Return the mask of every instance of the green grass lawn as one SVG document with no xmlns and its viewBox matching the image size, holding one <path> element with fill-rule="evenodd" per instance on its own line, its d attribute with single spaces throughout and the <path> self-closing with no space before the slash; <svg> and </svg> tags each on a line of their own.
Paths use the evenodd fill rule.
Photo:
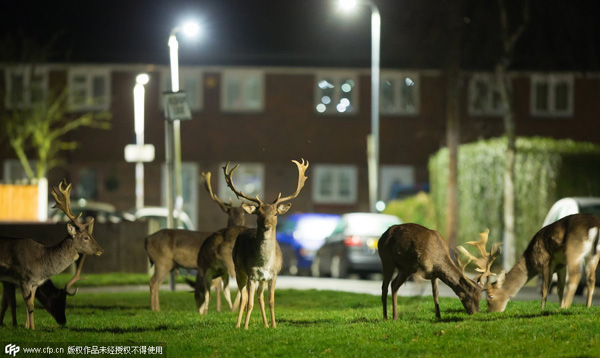
<svg viewBox="0 0 600 358">
<path fill-rule="evenodd" d="M 25 312 L 22 299 L 17 297 L 19 327 L 6 326 L 0 327 L 0 349 L 9 343 L 37 342 L 40 346 L 50 342 L 65 347 L 76 343 L 94 345 L 155 345 L 165 343 L 167 356 L 174 357 L 393 357 L 423 356 L 427 357 L 450 356 L 475 357 L 569 357 L 600 356 L 600 307 L 594 305 L 590 310 L 578 304 L 567 310 L 560 310 L 556 304 L 549 304 L 549 308 L 542 312 L 538 301 L 509 303 L 506 313 L 466 315 L 458 299 L 441 297 L 442 322 L 435 321 L 431 297 L 400 298 L 400 319 L 396 321 L 382 321 L 381 316 L 380 297 L 368 295 L 327 291 L 277 290 L 276 295 L 276 313 L 278 328 L 274 329 L 262 327 L 259 308 L 256 304 L 248 331 L 235 329 L 236 316 L 232 312 L 216 313 L 213 299 L 208 316 L 201 316 L 196 313 L 193 294 L 188 292 L 161 292 L 161 312 L 150 312 L 149 292 L 121 293 L 80 293 L 68 299 L 67 326 L 59 327 L 44 309 L 35 310 L 36 331 L 24 330 Z M 485 311 L 485 301 L 480 306 Z"/>
</svg>

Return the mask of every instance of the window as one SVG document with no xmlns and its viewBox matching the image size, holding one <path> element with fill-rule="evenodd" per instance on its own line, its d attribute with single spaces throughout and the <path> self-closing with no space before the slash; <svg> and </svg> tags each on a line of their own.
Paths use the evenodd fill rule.
<svg viewBox="0 0 600 358">
<path fill-rule="evenodd" d="M 8 109 L 29 108 L 37 104 L 44 104 L 47 96 L 47 71 L 42 68 L 36 68 L 17 67 L 5 69 L 5 75 L 6 91 L 5 104 Z"/>
<path fill-rule="evenodd" d="M 110 73 L 108 69 L 98 68 L 81 68 L 71 69 L 68 74 L 69 93 L 68 100 L 70 111 L 99 110 L 108 110 L 110 105 Z"/>
<path fill-rule="evenodd" d="M 237 189 L 250 197 L 255 197 L 258 195 L 261 199 L 266 201 L 264 197 L 264 165 L 259 163 L 240 163 L 239 167 L 234 172 L 232 179 Z M 230 199 L 236 205 L 241 203 L 242 199 L 238 199 L 234 193 L 229 188 L 226 183 L 223 175 L 219 175 L 218 197 L 225 202 L 229 202 Z M 225 167 L 226 163 L 220 163 L 220 167 Z M 234 166 L 230 165 L 229 169 L 231 170 Z"/>
<path fill-rule="evenodd" d="M 573 75 L 561 75 L 551 74 L 549 75 L 533 75 L 531 79 L 531 112 L 533 115 L 558 117 L 571 116 L 573 113 Z"/>
<path fill-rule="evenodd" d="M 186 99 L 191 111 L 196 112 L 202 110 L 203 106 L 203 75 L 200 70 L 189 68 L 180 68 L 179 76 L 180 80 L 180 90 L 186 92 Z M 171 83 L 170 70 L 162 71 L 161 78 L 161 88 L 165 91 L 172 91 Z M 161 105 L 161 108 L 164 108 L 164 101 L 160 101 Z"/>
<path fill-rule="evenodd" d="M 222 95 L 221 100 L 221 107 L 223 111 L 238 112 L 245 112 L 262 111 L 264 106 L 264 75 L 262 71 L 225 71 L 223 74 L 221 90 Z"/>
<path fill-rule="evenodd" d="M 349 165 L 316 165 L 313 174 L 315 179 L 313 183 L 313 199 L 315 203 L 340 204 L 354 204 L 357 200 L 357 167 Z"/>
<path fill-rule="evenodd" d="M 495 78 L 489 74 L 476 74 L 469 80 L 469 113 L 472 115 L 502 115 L 504 111 L 504 106 L 501 99 L 500 93 L 496 84 Z"/>
<path fill-rule="evenodd" d="M 381 89 L 380 98 L 380 109 L 382 114 L 419 114 L 419 81 L 417 73 L 382 73 L 380 84 Z"/>
<path fill-rule="evenodd" d="M 380 188 L 381 198 L 385 201 L 389 201 L 403 198 L 414 193 L 415 187 L 415 171 L 413 166 L 403 165 L 382 165 L 380 173 Z"/>
<path fill-rule="evenodd" d="M 315 108 L 318 113 L 331 114 L 352 114 L 358 112 L 358 81 L 356 75 L 344 74 L 329 74 L 317 75 L 316 79 L 315 98 Z"/>
<path fill-rule="evenodd" d="M 198 203 L 198 163 L 184 162 L 181 165 L 181 186 L 183 200 L 182 207 L 183 211 L 189 216 L 193 227 L 197 227 Z M 162 164 L 161 169 L 161 201 L 163 206 L 167 208 L 167 180 L 168 170 L 166 164 Z M 172 185 L 173 195 L 176 196 L 175 188 L 175 184 L 173 181 Z M 175 226 L 178 226 L 176 219 Z"/>
</svg>

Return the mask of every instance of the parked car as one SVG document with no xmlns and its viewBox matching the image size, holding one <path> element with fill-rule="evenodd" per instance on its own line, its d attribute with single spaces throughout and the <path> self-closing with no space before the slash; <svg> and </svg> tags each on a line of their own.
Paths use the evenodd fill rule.
<svg viewBox="0 0 600 358">
<path fill-rule="evenodd" d="M 281 248 L 283 257 L 283 267 L 282 272 L 294 275 L 301 273 L 309 273 L 312 262 L 316 252 L 323 244 L 326 237 L 332 233 L 341 218 L 340 215 L 331 214 L 309 213 L 298 213 L 279 218 L 277 229 L 277 240 Z"/>
<path fill-rule="evenodd" d="M 137 219 L 147 220 L 151 221 L 151 225 L 156 226 L 150 231 L 154 232 L 167 227 L 168 209 L 165 207 L 160 207 L 149 206 L 134 210 L 134 214 Z M 194 230 L 194 225 L 186 212 L 182 211 L 174 211 L 175 226 L 180 229 Z M 180 222 L 180 224 L 176 223 Z"/>
<path fill-rule="evenodd" d="M 92 218 L 98 223 L 105 223 L 109 222 L 114 223 L 118 223 L 122 221 L 135 221 L 136 217 L 130 213 L 118 211 L 115 206 L 109 203 L 101 202 L 81 198 L 72 200 L 70 206 L 72 212 L 76 215 L 80 214 L 84 221 L 88 221 Z M 66 222 L 70 220 L 62 211 L 52 207 L 54 203 L 49 206 L 49 218 L 54 222 Z"/>
<path fill-rule="evenodd" d="M 569 215 L 580 213 L 590 213 L 600 217 L 600 197 L 567 197 L 559 200 L 554 204 L 552 206 L 545 218 L 542 227 L 549 225 Z M 586 285 L 586 275 L 582 274 L 581 280 L 576 291 L 576 295 L 581 295 Z M 596 273 L 596 278 L 600 277 L 600 265 L 597 266 Z M 553 282 L 551 286 L 550 291 L 557 281 L 556 275 L 553 275 Z M 600 280 L 596 279 L 596 286 L 600 286 Z M 585 272 L 582 266 L 582 272 Z"/>
<path fill-rule="evenodd" d="M 318 250 L 311 266 L 311 272 L 313 276 L 330 276 L 338 278 L 345 278 L 351 273 L 356 273 L 365 279 L 370 273 L 381 273 L 381 264 L 377 249 L 377 244 L 380 237 L 390 226 L 403 223 L 398 217 L 390 215 L 373 213 L 349 213 L 342 215 L 341 219 L 331 235 L 325 239 L 323 246 Z"/>
</svg>

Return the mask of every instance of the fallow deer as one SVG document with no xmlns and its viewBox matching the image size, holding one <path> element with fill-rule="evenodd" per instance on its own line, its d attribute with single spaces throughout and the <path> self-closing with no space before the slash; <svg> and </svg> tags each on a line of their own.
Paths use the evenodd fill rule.
<svg viewBox="0 0 600 358">
<path fill-rule="evenodd" d="M 56 202 L 56 207 L 60 208 L 72 222 L 67 224 L 68 236 L 56 245 L 51 247 L 43 245 L 31 239 L 23 239 L 7 238 L 0 240 L 0 281 L 19 285 L 27 310 L 26 328 L 34 329 L 34 303 L 36 290 L 42 283 L 52 276 L 63 271 L 77 259 L 80 254 L 93 255 L 101 255 L 103 250 L 92 236 L 93 226 L 93 220 L 86 224 L 79 222 L 77 217 L 72 213 L 70 206 L 70 196 L 71 184 L 63 189 L 63 181 L 58 188 L 54 187 L 52 193 Z"/>
<path fill-rule="evenodd" d="M 160 311 L 159 292 L 160 286 L 171 271 L 181 267 L 187 269 L 197 269 L 197 259 L 200 248 L 204 242 L 212 233 L 174 229 L 163 229 L 149 236 L 145 240 L 145 248 L 151 263 L 155 265 L 155 270 L 149 284 L 151 296 L 151 307 L 153 311 Z M 240 207 L 225 203 L 213 193 L 211 185 L 211 173 L 202 173 L 204 180 L 204 186 L 210 196 L 228 216 L 227 226 L 245 226 L 245 211 Z M 220 280 L 210 283 L 217 287 L 217 308 L 220 312 Z M 231 309 L 232 307 L 229 289 L 225 288 L 225 297 Z"/>
<path fill-rule="evenodd" d="M 464 272 L 464 266 L 462 271 L 451 259 L 447 243 L 438 232 L 416 224 L 408 223 L 404 224 L 391 226 L 381 237 L 378 242 L 378 252 L 382 262 L 383 276 L 382 293 L 381 300 L 383 308 L 383 318 L 387 320 L 387 302 L 388 288 L 391 281 L 393 312 L 393 319 L 398 319 L 397 303 L 399 287 L 413 274 L 418 274 L 423 278 L 431 280 L 436 319 L 441 319 L 438 296 L 438 279 L 447 284 L 458 296 L 468 314 L 478 313 L 482 289 L 477 283 L 466 276 Z M 392 279 L 395 270 L 397 270 L 397 275 Z"/>
<path fill-rule="evenodd" d="M 268 285 L 271 326 L 276 327 L 274 307 L 274 295 L 277 277 L 282 267 L 282 257 L 280 248 L 276 238 L 277 216 L 284 214 L 290 209 L 291 203 L 284 204 L 284 202 L 296 198 L 303 187 L 307 178 L 304 174 L 310 163 L 302 158 L 302 162 L 292 161 L 297 167 L 299 172 L 297 189 L 293 194 L 282 198 L 280 193 L 272 204 L 262 202 L 258 197 L 252 198 L 237 189 L 233 184 L 232 175 L 239 165 L 228 171 L 229 163 L 223 168 L 227 184 L 237 197 L 249 200 L 257 205 L 245 204 L 241 206 L 249 213 L 257 215 L 257 228 L 253 230 L 247 230 L 240 233 L 233 248 L 233 259 L 235 267 L 237 285 L 242 295 L 240 308 L 237 321 L 236 328 L 240 327 L 244 309 L 246 308 L 244 328 L 248 329 L 249 322 L 254 303 L 254 294 L 256 289 L 264 326 L 269 327 L 266 316 L 263 293 L 266 284 Z"/>
<path fill-rule="evenodd" d="M 57 288 L 50 279 L 47 280 L 36 289 L 35 297 L 38 301 L 55 320 L 58 324 L 62 325 L 66 324 L 66 302 L 67 296 L 74 296 L 78 290 L 70 293 L 70 288 L 76 281 L 80 280 L 80 276 L 85 256 L 83 255 L 79 263 L 75 274 L 62 290 Z M 3 282 L 3 286 L 2 301 L 0 309 L 0 325 L 2 325 L 7 308 L 11 308 L 12 326 L 17 326 L 16 308 L 15 285 L 8 282 Z"/>
<path fill-rule="evenodd" d="M 557 286 L 561 309 L 570 307 L 578 284 L 581 277 L 581 263 L 585 264 L 587 276 L 587 307 L 591 306 L 595 282 L 595 272 L 600 256 L 600 244 L 599 239 L 600 219 L 592 214 L 575 214 L 563 218 L 542 228 L 535 234 L 521 257 L 508 273 L 501 271 L 495 283 L 486 283 L 488 312 L 503 312 L 510 298 L 515 296 L 526 282 L 541 274 L 542 278 L 541 308 L 545 309 L 547 296 L 553 273 L 557 272 L 558 278 Z M 567 271 L 569 276 L 567 289 L 565 293 L 565 284 Z"/>
</svg>

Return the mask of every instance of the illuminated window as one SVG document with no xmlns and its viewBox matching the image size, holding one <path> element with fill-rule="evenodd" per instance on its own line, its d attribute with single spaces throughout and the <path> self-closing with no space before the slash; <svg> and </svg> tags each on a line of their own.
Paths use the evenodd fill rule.
<svg viewBox="0 0 600 358">
<path fill-rule="evenodd" d="M 357 167 L 349 165 L 315 165 L 313 173 L 314 181 L 312 186 L 313 190 L 313 199 L 315 203 L 340 204 L 354 204 L 357 200 Z"/>
<path fill-rule="evenodd" d="M 490 74 L 476 74 L 469 80 L 469 113 L 472 115 L 502 115 L 504 112 L 504 106 L 502 102 L 499 90 L 498 90 L 494 76 Z"/>
<path fill-rule="evenodd" d="M 539 116 L 544 116 L 561 117 L 573 115 L 573 104 L 574 100 L 573 91 L 573 76 L 569 74 L 560 75 L 554 74 L 546 75 L 533 75 L 531 78 L 531 114 Z"/>
<path fill-rule="evenodd" d="M 186 99 L 192 112 L 197 112 L 202 110 L 203 106 L 203 73 L 199 70 L 191 68 L 186 68 L 180 67 L 179 72 L 180 84 L 180 91 L 184 91 L 186 94 Z M 161 88 L 165 91 L 172 91 L 170 70 L 166 70 L 161 73 Z M 164 101 L 160 101 L 160 107 L 164 109 Z"/>
<path fill-rule="evenodd" d="M 398 73 L 389 72 L 381 74 L 380 85 L 380 110 L 382 114 L 390 114 L 411 115 L 419 113 L 419 104 L 420 100 L 419 91 L 419 81 L 418 74 L 414 73 Z"/>
<path fill-rule="evenodd" d="M 318 113 L 329 114 L 353 114 L 358 112 L 357 104 L 358 102 L 358 78 L 354 75 L 329 73 L 325 74 L 317 75 L 316 79 L 315 98 L 315 109 Z"/>
<path fill-rule="evenodd" d="M 109 69 L 97 67 L 79 67 L 68 70 L 68 82 L 69 90 L 68 99 L 69 109 L 72 111 L 97 110 L 108 110 L 110 106 L 110 73 Z"/>
<path fill-rule="evenodd" d="M 221 100 L 221 107 L 223 111 L 238 112 L 249 112 L 262 111 L 264 107 L 264 75 L 262 71 L 244 70 L 232 70 L 223 72 L 221 91 L 222 95 Z"/>
<path fill-rule="evenodd" d="M 266 201 L 275 199 L 273 198 L 265 198 L 264 195 L 264 165 L 260 163 L 241 162 L 237 169 L 233 172 L 232 180 L 236 188 L 248 196 L 254 198 L 258 195 L 260 199 Z M 229 202 L 230 200 L 236 205 L 241 203 L 243 199 L 238 199 L 234 193 L 230 190 L 225 181 L 224 175 L 219 175 L 218 178 L 218 196 L 225 202 Z M 236 163 L 231 163 L 228 170 L 230 170 L 236 165 Z M 220 163 L 219 168 L 225 167 L 226 163 Z"/>
<path fill-rule="evenodd" d="M 47 96 L 47 71 L 43 68 L 19 67 L 5 69 L 5 81 L 6 85 L 5 104 L 7 109 L 30 108 L 34 105 L 39 104 L 44 104 Z"/>
</svg>

